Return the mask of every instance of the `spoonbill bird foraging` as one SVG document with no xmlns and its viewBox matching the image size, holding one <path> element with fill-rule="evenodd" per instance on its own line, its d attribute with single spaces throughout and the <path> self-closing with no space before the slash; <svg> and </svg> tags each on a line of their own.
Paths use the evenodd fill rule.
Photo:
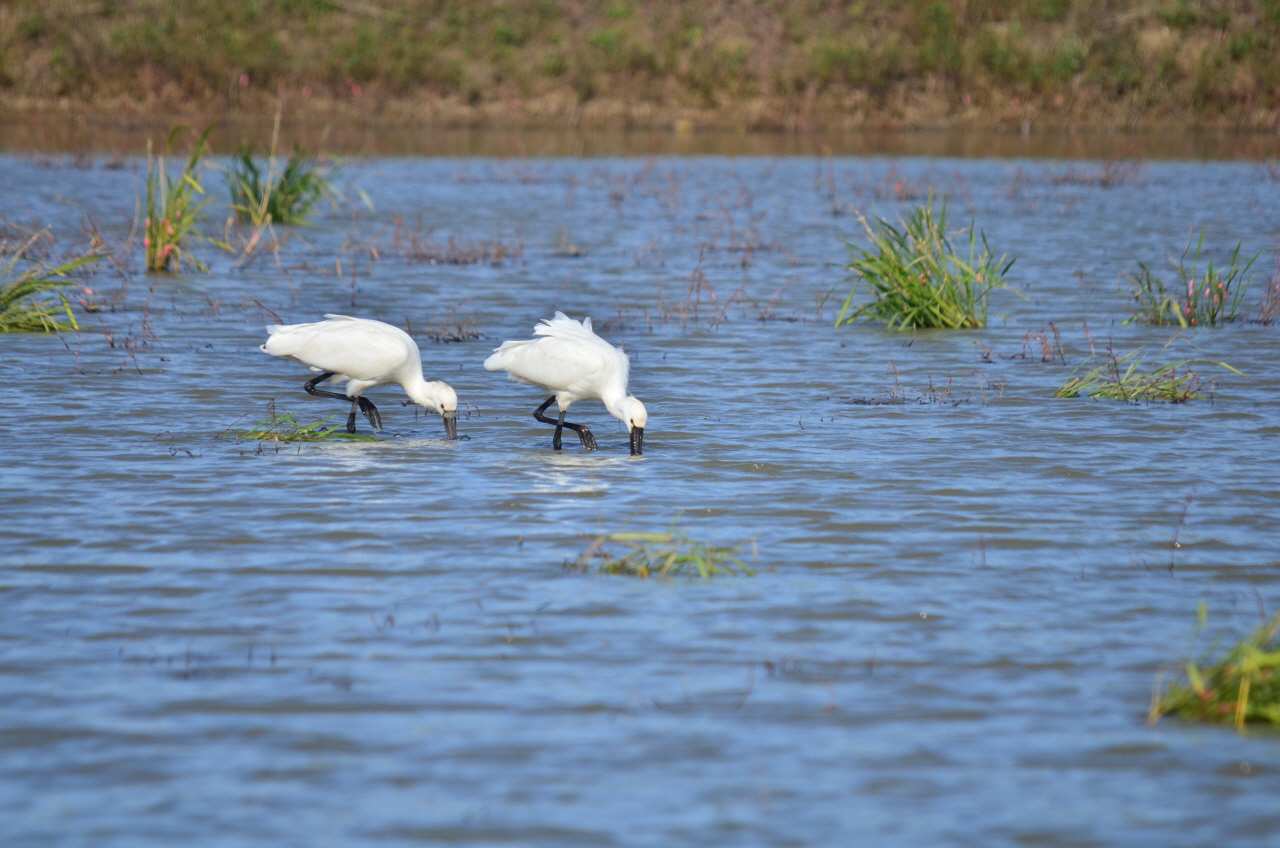
<svg viewBox="0 0 1280 848">
<path fill-rule="evenodd" d="M 609 412 L 629 427 L 631 455 L 642 455 L 644 428 L 647 422 L 647 411 L 639 400 L 628 393 L 629 362 L 625 353 L 593 333 L 590 317 L 578 322 L 557 311 L 553 319 L 544 319 L 534 328 L 535 339 L 506 341 L 485 361 L 484 366 L 489 371 L 506 370 L 513 381 L 529 384 L 554 393 L 533 414 L 538 421 L 556 426 L 552 447 L 560 451 L 562 429 L 567 427 L 577 433 L 584 448 L 589 451 L 597 448 L 595 438 L 586 426 L 565 421 L 566 410 L 577 400 L 600 399 Z M 552 403 L 558 403 L 559 420 L 543 415 Z"/>
<path fill-rule="evenodd" d="M 346 430 L 355 434 L 357 408 L 365 415 L 375 432 L 382 429 L 381 417 L 375 405 L 363 396 L 364 391 L 379 385 L 396 384 L 402 386 L 410 399 L 419 405 L 437 411 L 443 418 L 448 440 L 457 439 L 456 419 L 457 399 L 455 391 L 445 382 L 424 380 L 419 349 L 411 337 L 400 329 L 379 321 L 326 313 L 326 321 L 305 324 L 268 326 L 269 338 L 260 348 L 264 353 L 302 363 L 320 375 L 304 384 L 308 394 L 352 401 Z M 321 390 L 316 385 L 326 380 L 346 383 L 345 394 Z"/>
</svg>

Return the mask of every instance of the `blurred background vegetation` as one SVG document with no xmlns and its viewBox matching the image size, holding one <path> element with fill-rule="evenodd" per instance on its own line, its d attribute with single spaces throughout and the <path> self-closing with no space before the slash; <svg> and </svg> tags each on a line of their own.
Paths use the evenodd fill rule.
<svg viewBox="0 0 1280 848">
<path fill-rule="evenodd" d="M 550 0 L 240 0 L 9 0 L 0 6 L 0 105 L 19 110 L 60 106 L 153 114 L 175 111 L 269 113 L 281 94 L 292 111 L 340 114 L 351 110 L 462 125 L 598 123 L 631 126 L 686 122 L 733 127 L 995 125 L 1031 121 L 1082 125 L 1162 123 L 1274 128 L 1280 111 L 1280 0 L 1114 2 L 1110 0 L 911 0 L 907 2 L 554 2 Z"/>
</svg>

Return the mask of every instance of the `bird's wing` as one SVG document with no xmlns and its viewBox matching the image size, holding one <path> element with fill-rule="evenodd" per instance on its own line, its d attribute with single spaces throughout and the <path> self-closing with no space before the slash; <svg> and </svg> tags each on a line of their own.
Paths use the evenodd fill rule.
<svg viewBox="0 0 1280 848">
<path fill-rule="evenodd" d="M 613 383 L 625 392 L 629 371 L 629 362 L 625 354 L 595 334 L 587 317 L 580 323 L 557 311 L 554 318 L 540 322 L 535 331 L 536 339 L 504 342 L 484 363 L 487 370 L 507 370 L 513 380 L 536 385 L 551 391 L 564 391 L 583 397 L 597 397 Z"/>
<path fill-rule="evenodd" d="M 608 355 L 596 347 L 584 345 L 575 340 L 550 337 L 538 339 L 500 348 L 485 364 L 489 370 L 506 370 L 514 380 L 535 385 L 551 391 L 565 391 L 585 397 L 596 396 L 603 379 L 610 373 Z"/>
<path fill-rule="evenodd" d="M 355 380 L 384 382 L 419 355 L 415 343 L 402 331 L 380 322 L 329 315 L 330 320 L 309 324 L 283 326 L 276 329 L 262 348 L 266 353 L 296 360 L 311 367 L 344 375 Z"/>
</svg>

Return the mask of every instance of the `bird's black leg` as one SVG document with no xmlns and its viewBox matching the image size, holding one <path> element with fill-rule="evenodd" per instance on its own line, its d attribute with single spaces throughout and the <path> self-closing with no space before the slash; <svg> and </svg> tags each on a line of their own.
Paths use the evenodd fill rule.
<svg viewBox="0 0 1280 848">
<path fill-rule="evenodd" d="M 339 393 L 322 390 L 317 388 L 318 384 L 334 376 L 334 372 L 323 372 L 318 376 L 307 382 L 304 387 L 306 392 L 314 396 L 328 397 L 338 399 L 349 400 L 348 396 L 344 393 Z"/>
<path fill-rule="evenodd" d="M 561 449 L 561 429 L 563 425 L 563 420 L 564 414 L 562 411 L 558 420 L 552 419 L 545 415 L 546 410 L 557 400 L 554 395 L 549 398 L 534 411 L 534 418 L 540 422 L 555 425 L 556 427 L 555 435 L 553 439 L 553 447 L 556 451 Z"/>
<path fill-rule="evenodd" d="M 556 429 L 553 439 L 553 449 L 558 450 L 562 448 L 561 434 L 563 428 L 568 428 L 578 434 L 583 447 L 587 450 L 593 450 L 597 448 L 595 438 L 586 426 L 564 421 L 564 414 L 563 410 L 557 419 L 552 419 L 544 414 L 549 407 L 556 401 L 556 397 L 552 396 L 537 409 L 534 414 L 535 419 L 541 422 L 554 425 Z"/>
<path fill-rule="evenodd" d="M 327 391 L 317 388 L 317 384 L 334 376 L 334 372 L 324 372 L 306 383 L 304 389 L 311 395 L 351 401 L 352 405 L 348 418 L 346 428 L 348 433 L 354 434 L 356 430 L 356 415 L 357 409 L 363 410 L 375 429 L 380 429 L 381 423 L 376 409 L 372 403 L 362 398 L 349 398 L 346 394 Z M 378 418 L 377 422 L 373 421 L 375 416 Z"/>
<path fill-rule="evenodd" d="M 375 432 L 380 431 L 383 427 L 379 412 L 376 407 L 372 402 L 361 396 L 358 399 L 359 410 L 365 415 Z"/>
<path fill-rule="evenodd" d="M 549 418 L 543 413 L 556 401 L 556 397 L 552 396 L 534 411 L 534 415 L 535 419 L 542 423 L 553 424 L 557 424 L 556 420 Z"/>
<path fill-rule="evenodd" d="M 597 449 L 596 441 L 590 430 L 584 425 L 563 422 L 563 426 L 576 432 L 580 439 L 583 448 L 588 451 L 592 451 Z"/>
<path fill-rule="evenodd" d="M 564 425 L 565 411 L 561 409 L 558 419 L 556 423 L 556 427 L 553 438 L 553 449 L 558 451 L 562 449 L 562 432 Z"/>
</svg>

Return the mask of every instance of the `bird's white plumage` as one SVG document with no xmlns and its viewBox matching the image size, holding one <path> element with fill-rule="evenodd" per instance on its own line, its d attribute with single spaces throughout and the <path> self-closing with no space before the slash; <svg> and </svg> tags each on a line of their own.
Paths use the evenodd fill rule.
<svg viewBox="0 0 1280 848">
<path fill-rule="evenodd" d="M 534 329 L 535 339 L 504 342 L 485 362 L 486 370 L 506 370 L 512 380 L 537 386 L 546 390 L 573 396 L 569 401 L 601 396 L 613 387 L 625 393 L 629 374 L 629 362 L 625 354 L 594 334 L 588 317 L 580 323 L 557 311 L 555 318 L 543 321 Z"/>
<path fill-rule="evenodd" d="M 326 321 L 299 325 L 275 325 L 267 327 L 270 337 L 261 350 L 272 355 L 301 362 L 315 371 L 330 371 L 336 373 L 332 382 L 350 381 L 370 386 L 388 383 L 402 383 L 402 379 L 422 376 L 420 355 L 416 343 L 402 330 L 382 322 L 329 314 Z"/>
<path fill-rule="evenodd" d="M 575 400 L 600 399 L 611 412 L 629 427 L 644 427 L 647 417 L 642 404 L 628 395 L 629 361 L 625 353 L 599 337 L 592 330 L 590 317 L 580 323 L 557 311 L 554 318 L 541 321 L 534 329 L 535 339 L 506 341 L 485 361 L 484 366 L 489 371 L 507 370 L 511 380 L 536 386 L 555 394 L 559 408 L 566 411 Z"/>
<path fill-rule="evenodd" d="M 300 362 L 316 372 L 334 372 L 333 383 L 346 382 L 346 394 L 353 399 L 374 386 L 392 383 L 401 385 L 414 402 L 442 411 L 456 410 L 456 395 L 446 383 L 424 381 L 419 349 L 411 337 L 400 328 L 378 321 L 327 313 L 326 321 L 304 324 L 267 326 L 270 336 L 260 349 L 271 355 Z"/>
</svg>

